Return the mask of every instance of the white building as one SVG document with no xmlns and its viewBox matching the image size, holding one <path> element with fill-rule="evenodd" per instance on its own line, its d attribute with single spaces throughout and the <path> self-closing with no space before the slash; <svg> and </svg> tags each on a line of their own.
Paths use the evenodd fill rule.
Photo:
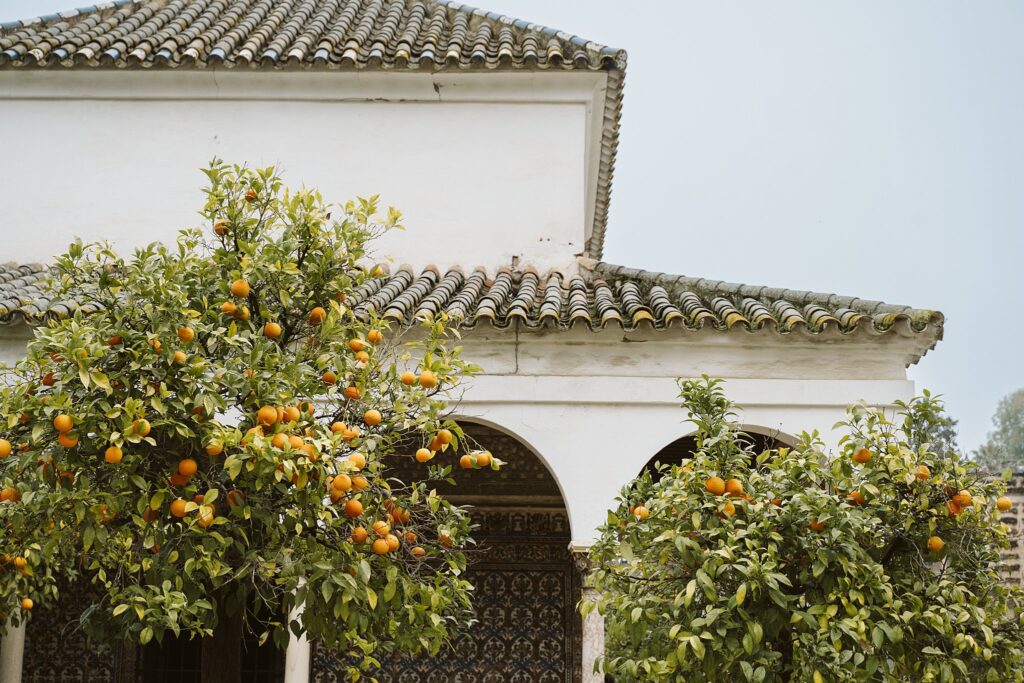
<svg viewBox="0 0 1024 683">
<path fill-rule="evenodd" d="M 440 0 L 121 0 L 99 6 L 1 26 L 0 33 L 0 110 L 6 163 L 0 166 L 4 268 L 0 272 L 3 357 L 16 359 L 33 325 L 68 308 L 47 300 L 41 286 L 46 262 L 74 237 L 112 240 L 121 251 L 155 240 L 172 240 L 180 228 L 195 225 L 203 177 L 195 170 L 214 156 L 251 165 L 281 164 L 289 183 L 316 186 L 332 199 L 377 193 L 403 210 L 410 231 L 389 237 L 379 248 L 394 263 L 388 285 L 364 293 L 364 303 L 405 322 L 418 312 L 450 311 L 464 317 L 466 355 L 486 369 L 463 397 L 458 411 L 511 462 L 500 478 L 455 493 L 477 506 L 491 549 L 477 573 L 488 657 L 390 663 L 383 680 L 405 680 L 592 681 L 591 663 L 600 650 L 600 622 L 581 625 L 573 609 L 581 589 L 585 552 L 619 489 L 662 450 L 688 434 L 673 378 L 706 374 L 724 378 L 750 432 L 785 441 L 806 428 L 828 431 L 851 401 L 886 403 L 914 394 L 906 371 L 942 338 L 942 314 L 838 295 L 778 289 L 634 270 L 601 262 L 604 231 L 631 228 L 607 223 L 627 54 L 559 31 Z M 189 680 L 187 657 L 125 649 L 114 657 L 85 656 L 63 680 L 143 681 L 159 667 L 175 669 L 176 680 Z M 60 664 L 31 654 L 60 636 L 39 614 L 27 632 L 15 633 L 3 642 L 3 681 L 50 681 Z M 297 641 L 288 651 L 286 681 L 333 680 L 329 655 Z M 253 680 L 281 680 L 283 664 L 271 662 L 249 672 Z M 625 450 L 614 439 L 621 425 L 638 426 Z M 69 637 L 62 647 L 89 647 Z"/>
</svg>

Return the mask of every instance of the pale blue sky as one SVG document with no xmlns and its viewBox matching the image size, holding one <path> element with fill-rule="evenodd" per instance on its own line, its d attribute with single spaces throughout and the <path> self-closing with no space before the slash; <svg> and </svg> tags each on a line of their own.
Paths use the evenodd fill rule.
<svg viewBox="0 0 1024 683">
<path fill-rule="evenodd" d="M 1013 1 L 774 1 L 476 0 L 472 4 L 571 32 L 629 51 L 624 112 L 605 255 L 605 260 L 642 268 L 744 282 L 841 293 L 942 310 L 947 315 L 946 338 L 910 372 L 919 385 L 943 393 L 960 424 L 962 446 L 974 449 L 985 437 L 997 399 L 1024 384 L 1024 314 L 1017 300 L 1024 295 L 1024 78 L 1024 3 Z M 69 6 L 66 1 L 0 0 L 0 20 L 31 16 Z"/>
</svg>

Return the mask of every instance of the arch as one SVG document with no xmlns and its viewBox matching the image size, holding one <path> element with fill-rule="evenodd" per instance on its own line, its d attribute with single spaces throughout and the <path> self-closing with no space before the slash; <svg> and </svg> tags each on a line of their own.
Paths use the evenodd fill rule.
<svg viewBox="0 0 1024 683">
<path fill-rule="evenodd" d="M 455 634 L 450 647 L 435 655 L 381 657 L 382 668 L 373 674 L 381 683 L 435 681 L 579 681 L 582 661 L 582 623 L 576 607 L 582 595 L 582 581 L 569 547 L 571 539 L 566 499 L 548 463 L 528 443 L 509 430 L 485 420 L 465 417 L 458 420 L 467 436 L 507 464 L 498 471 L 456 468 L 454 486 L 437 481 L 437 492 L 454 503 L 468 506 L 476 528 L 472 534 L 478 545 L 469 551 L 470 565 L 465 576 L 476 586 L 472 599 L 478 622 L 469 633 Z M 335 681 L 344 655 L 313 645 L 311 683 Z M 423 476 L 423 466 L 410 457 L 395 457 L 387 474 L 406 481 Z M 454 455 L 439 453 L 435 462 L 456 463 Z"/>
<path fill-rule="evenodd" d="M 663 446 L 655 455 L 648 460 L 638 474 L 646 470 L 650 470 L 655 473 L 655 478 L 659 478 L 655 470 L 656 464 L 678 464 L 683 460 L 689 457 L 695 447 L 695 432 L 691 431 L 687 434 L 676 439 Z M 738 430 L 752 441 L 755 452 L 782 447 L 791 448 L 800 442 L 797 438 L 776 429 L 771 429 L 757 425 L 741 424 Z"/>
</svg>

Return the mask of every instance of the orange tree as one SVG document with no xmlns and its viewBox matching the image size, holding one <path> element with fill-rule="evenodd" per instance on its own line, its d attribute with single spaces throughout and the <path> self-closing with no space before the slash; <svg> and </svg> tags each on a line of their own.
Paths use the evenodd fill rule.
<svg viewBox="0 0 1024 683">
<path fill-rule="evenodd" d="M 945 420 L 937 400 L 927 394 L 886 412 L 863 405 L 851 407 L 837 455 L 827 455 L 817 435 L 805 435 L 799 447 L 756 453 L 738 429 L 732 407 L 717 380 L 681 381 L 681 397 L 696 426 L 696 447 L 690 459 L 659 471 L 660 479 L 647 471 L 626 488 L 591 552 L 598 568 L 594 580 L 601 597 L 583 610 L 598 609 L 606 615 L 608 643 L 604 665 L 617 681 L 1020 681 L 1024 639 L 1019 613 L 1020 589 L 1007 587 L 999 578 L 1000 549 L 1008 547 L 1007 531 L 998 514 L 1010 507 L 1002 482 L 981 477 L 954 452 L 935 452 L 931 437 Z"/>
<path fill-rule="evenodd" d="M 23 361 L 9 371 L 0 397 L 6 422 L 0 443 L 1 604 L 17 623 L 35 606 L 58 601 L 60 588 L 72 582 L 91 582 L 94 600 L 81 617 L 87 633 L 104 640 L 128 638 L 142 644 L 180 634 L 204 637 L 204 680 L 239 680 L 239 640 L 246 631 L 285 647 L 291 630 L 350 653 L 350 676 L 373 666 L 378 650 L 432 651 L 469 619 L 469 584 L 461 577 L 470 523 L 465 511 L 436 496 L 430 482 L 450 476 L 449 456 L 470 448 L 457 425 L 446 418 L 443 395 L 476 368 L 462 360 L 443 319 L 425 321 L 413 338 L 399 338 L 369 309 L 358 313 L 351 308 L 356 290 L 369 291 L 380 270 L 362 268 L 368 243 L 377 233 L 399 226 L 396 210 L 377 218 L 375 197 L 331 209 L 316 191 L 289 192 L 274 171 L 230 167 L 216 160 L 209 169 L 203 229 L 182 231 L 175 248 L 153 243 L 123 260 L 106 246 L 74 244 L 52 267 L 57 297 L 79 304 L 71 316 L 37 329 Z M 423 464 L 423 477 L 405 482 L 388 477 L 393 462 L 414 457 Z M 501 462 L 477 452 L 462 466 L 498 468 Z"/>
</svg>

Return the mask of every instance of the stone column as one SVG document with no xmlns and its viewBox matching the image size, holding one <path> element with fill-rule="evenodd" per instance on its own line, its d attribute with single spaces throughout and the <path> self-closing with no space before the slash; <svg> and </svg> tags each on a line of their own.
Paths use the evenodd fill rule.
<svg viewBox="0 0 1024 683">
<path fill-rule="evenodd" d="M 311 653 L 311 645 L 305 636 L 297 637 L 290 631 L 290 637 L 286 652 L 284 683 L 309 683 L 310 677 Z M 302 607 L 293 610 L 290 615 L 290 620 L 301 619 Z"/>
<path fill-rule="evenodd" d="M 22 623 L 16 627 L 9 625 L 7 633 L 0 642 L 0 680 L 4 683 L 19 683 L 22 679 L 22 671 L 24 652 L 26 623 Z"/>
<path fill-rule="evenodd" d="M 604 656 L 605 639 L 604 618 L 597 610 L 593 608 L 582 621 L 582 660 L 581 665 L 582 683 L 603 683 L 605 677 L 601 671 L 595 671 L 595 661 Z M 582 582 L 581 595 L 583 602 L 594 602 L 597 598 L 597 590 L 592 586 L 591 577 L 592 566 L 587 548 L 573 548 L 573 558 Z"/>
</svg>

